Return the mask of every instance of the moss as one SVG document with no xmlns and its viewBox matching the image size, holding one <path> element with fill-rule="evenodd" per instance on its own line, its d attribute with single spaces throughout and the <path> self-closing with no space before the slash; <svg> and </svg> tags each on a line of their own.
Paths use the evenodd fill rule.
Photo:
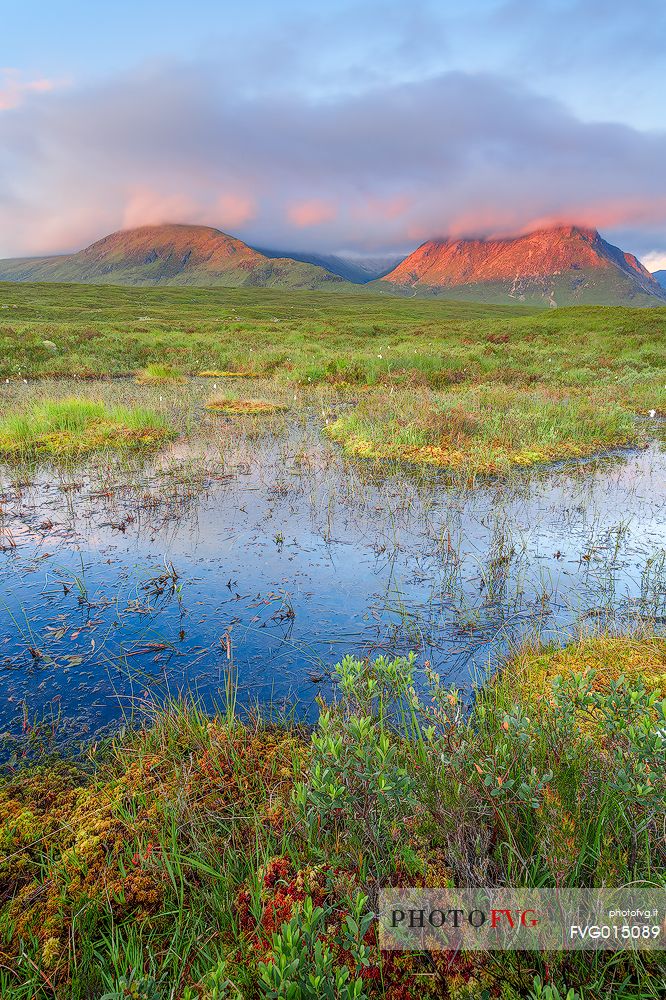
<svg viewBox="0 0 666 1000">
<path fill-rule="evenodd" d="M 343 445 L 344 452 L 353 457 L 370 459 L 380 461 L 391 460 L 420 465 L 428 465 L 451 470 L 463 470 L 484 475 L 492 475 L 504 472 L 510 467 L 526 468 L 568 459 L 577 459 L 593 456 L 611 448 L 626 447 L 632 443 L 627 437 L 581 444 L 574 441 L 562 442 L 552 446 L 511 451 L 499 446 L 494 453 L 476 454 L 445 446 L 428 444 L 418 445 L 383 444 L 373 442 L 357 435 L 346 436 L 343 429 L 334 425 L 327 430 L 328 436 Z"/>
<path fill-rule="evenodd" d="M 438 391 L 423 388 L 410 392 L 400 390 L 387 393 L 377 390 L 364 394 L 354 410 L 339 417 L 327 429 L 328 436 L 340 443 L 348 454 L 383 461 L 390 459 L 465 471 L 469 474 L 496 474 L 564 459 L 577 459 L 643 440 L 643 432 L 631 415 L 618 405 L 577 391 L 557 389 L 541 384 L 523 388 L 508 387 L 495 382 Z"/>
<path fill-rule="evenodd" d="M 221 397 L 214 397 L 205 404 L 207 409 L 229 415 L 260 415 L 287 411 L 286 405 L 262 400 L 244 400 Z"/>
<path fill-rule="evenodd" d="M 204 377 L 211 378 L 215 377 L 224 378 L 257 378 L 261 377 L 261 373 L 245 371 L 215 370 L 203 370 L 198 373 L 198 377 Z"/>
<path fill-rule="evenodd" d="M 295 730 L 272 728 L 258 730 L 211 720 L 192 740 L 192 732 L 179 732 L 169 754 L 150 752 L 146 734 L 137 734 L 129 745 L 121 745 L 99 764 L 97 774 L 89 775 L 70 763 L 25 770 L 0 785 L 1 877 L 3 891 L 0 902 L 7 904 L 4 917 L 12 926 L 12 939 L 3 946 L 14 955 L 22 940 L 33 937 L 42 942 L 42 959 L 47 967 L 57 966 L 77 912 L 94 905 L 113 914 L 113 919 L 153 920 L 163 909 L 173 848 L 168 833 L 172 818 L 185 810 L 188 824 L 195 826 L 201 821 L 212 831 L 216 817 L 229 817 L 255 808 L 258 824 L 280 831 L 294 776 L 305 762 L 309 746 Z M 167 717 L 152 735 L 167 736 Z"/>
<path fill-rule="evenodd" d="M 550 682 L 556 677 L 574 673 L 594 673 L 593 686 L 599 690 L 606 690 L 610 682 L 623 676 L 630 681 L 640 680 L 650 689 L 666 695 L 666 639 L 654 637 L 640 639 L 612 636 L 599 636 L 585 639 L 562 647 L 549 648 L 538 651 L 523 651 L 512 658 L 504 668 L 504 675 L 516 689 L 516 694 L 525 697 L 539 697 L 549 689 Z"/>
<path fill-rule="evenodd" d="M 378 855 L 367 833 L 365 793 L 344 831 L 328 829 L 313 813 L 309 822 L 298 804 L 304 786 L 321 796 L 321 783 L 362 782 L 365 745 L 351 745 L 355 762 L 350 772 L 322 762 L 313 735 L 294 727 L 245 724 L 222 715 L 210 719 L 185 704 L 155 709 L 152 726 L 117 738 L 96 760 L 92 774 L 70 764 L 28 769 L 0 782 L 0 830 L 4 831 L 0 908 L 0 959 L 10 968 L 22 954 L 55 996 L 101 995 L 93 969 L 103 968 L 107 984 L 135 974 L 157 978 L 178 997 L 214 996 L 209 977 L 228 975 L 233 995 L 257 996 L 258 962 L 280 956 L 276 934 L 301 913 L 306 898 L 325 908 L 326 923 L 318 940 L 333 948 L 349 913 L 349 895 L 382 887 L 460 885 L 469 874 L 491 885 L 534 876 L 537 885 L 578 878 L 582 858 L 592 884 L 625 884 L 633 876 L 626 858 L 627 829 L 613 821 L 618 806 L 642 809 L 642 801 L 609 797 L 610 782 L 617 765 L 617 736 L 595 743 L 581 730 L 561 732 L 553 745 L 553 704 L 548 694 L 554 674 L 595 668 L 601 684 L 616 674 L 663 680 L 666 640 L 600 637 L 562 648 L 518 652 L 497 681 L 480 693 L 469 721 L 448 712 L 458 700 L 451 691 L 432 698 L 442 731 L 387 736 L 386 746 L 401 743 L 397 760 L 412 768 L 413 784 Z M 380 954 L 375 926 L 366 935 L 370 961 L 362 974 L 369 997 L 479 996 L 497 981 L 487 955 L 434 953 L 426 966 L 418 954 Z M 522 697 L 530 702 L 528 740 L 505 720 L 506 709 Z M 655 766 L 634 744 L 627 744 L 648 791 Z M 599 825 L 599 851 L 591 850 L 590 818 L 600 800 L 608 804 Z M 531 785 L 534 804 L 510 791 L 515 774 Z M 658 853 L 654 819 L 640 849 Z M 510 967 L 520 997 L 527 994 L 520 968 Z M 345 741 L 345 710 L 338 704 L 340 740 Z M 348 955 L 336 950 L 336 965 L 345 965 Z M 523 856 L 531 868 L 514 867 Z"/>
</svg>

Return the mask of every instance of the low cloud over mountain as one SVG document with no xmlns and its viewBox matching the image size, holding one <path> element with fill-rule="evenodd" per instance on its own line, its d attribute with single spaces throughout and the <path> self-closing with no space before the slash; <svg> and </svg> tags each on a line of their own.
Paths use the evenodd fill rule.
<svg viewBox="0 0 666 1000">
<path fill-rule="evenodd" d="M 577 118 L 566 106 L 497 75 L 462 72 L 443 73 L 415 82 L 380 82 L 318 98 L 295 91 L 270 93 L 226 85 L 223 67 L 209 64 L 166 64 L 97 84 L 26 93 L 20 106 L 0 112 L 0 257 L 72 250 L 118 228 L 167 222 L 200 222 L 234 232 L 251 244 L 335 253 L 341 248 L 372 253 L 409 251 L 424 240 L 444 236 L 497 236 L 562 222 L 601 227 L 614 241 L 639 254 L 664 247 L 666 211 L 662 164 L 666 158 L 666 134 L 609 123 L 590 123 Z"/>
</svg>

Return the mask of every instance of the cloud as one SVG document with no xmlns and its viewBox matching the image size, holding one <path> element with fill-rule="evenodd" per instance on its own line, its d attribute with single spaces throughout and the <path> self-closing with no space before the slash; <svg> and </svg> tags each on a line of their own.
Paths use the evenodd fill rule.
<svg viewBox="0 0 666 1000">
<path fill-rule="evenodd" d="M 197 221 L 196 217 L 199 209 L 196 201 L 184 194 L 162 194 L 147 187 L 142 186 L 134 190 L 129 189 L 127 193 L 127 199 L 123 212 L 120 228 L 127 229 L 145 225 L 157 225 L 173 221 Z"/>
<path fill-rule="evenodd" d="M 660 270 L 666 270 L 666 251 L 653 251 L 643 254 L 642 261 L 646 268 L 652 272 Z"/>
<path fill-rule="evenodd" d="M 256 216 L 257 208 L 253 199 L 241 193 L 233 193 L 227 192 L 220 195 L 215 202 L 211 221 L 218 227 L 234 229 L 247 223 Z"/>
<path fill-rule="evenodd" d="M 320 225 L 331 221 L 336 218 L 337 210 L 333 204 L 322 199 L 312 199 L 304 201 L 298 201 L 288 206 L 286 215 L 289 222 L 298 228 L 306 228 Z"/>
<path fill-rule="evenodd" d="M 52 91 L 56 85 L 55 81 L 44 78 L 23 81 L 21 73 L 16 69 L 3 67 L 0 71 L 0 112 L 18 108 L 29 95 L 46 93 Z"/>
<path fill-rule="evenodd" d="M 0 115 L 0 252 L 2 256 L 74 249 L 120 227 L 166 221 L 204 223 L 224 228 L 257 245 L 298 249 L 378 251 L 408 249 L 424 239 L 445 235 L 493 235 L 517 232 L 548 222 L 578 222 L 598 227 L 636 253 L 666 250 L 666 186 L 662 166 L 666 156 L 666 134 L 617 124 L 584 122 L 563 105 L 500 75 L 464 72 L 439 73 L 421 81 L 374 82 L 362 89 L 316 98 L 304 91 L 254 94 L 231 85 L 215 65 L 165 63 L 85 88 L 54 92 L 47 101 L 30 101 L 10 115 Z"/>
</svg>

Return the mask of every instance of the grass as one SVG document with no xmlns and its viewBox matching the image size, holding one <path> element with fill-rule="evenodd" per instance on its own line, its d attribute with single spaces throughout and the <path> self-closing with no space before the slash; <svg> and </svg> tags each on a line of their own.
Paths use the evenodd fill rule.
<svg viewBox="0 0 666 1000">
<path fill-rule="evenodd" d="M 342 402 L 361 398 L 357 412 L 343 415 L 330 432 L 352 454 L 388 457 L 488 472 L 586 454 L 643 439 L 646 423 L 633 418 L 666 413 L 666 309 L 579 307 L 547 311 L 469 303 L 306 292 L 281 293 L 265 289 L 144 289 L 0 284 L 0 375 L 7 379 L 133 375 L 139 368 L 172 382 L 174 374 L 269 378 L 279 386 L 329 386 Z"/>
<path fill-rule="evenodd" d="M 601 637 L 560 650 L 520 651 L 493 683 L 479 691 L 470 715 L 463 711 L 458 693 L 429 676 L 429 693 L 421 703 L 411 692 L 413 664 L 410 659 L 361 661 L 348 657 L 337 667 L 338 697 L 332 706 L 323 706 L 314 731 L 235 717 L 232 702 L 212 719 L 188 703 L 164 705 L 139 729 L 91 751 L 87 762 L 45 762 L 5 776 L 0 785 L 3 854 L 0 920 L 0 991 L 9 1000 L 103 996 L 121 998 L 320 997 L 311 975 L 331 983 L 345 968 L 357 993 L 333 992 L 339 997 L 537 997 L 536 977 L 585 1000 L 659 997 L 657 958 L 641 953 L 491 953 L 381 954 L 373 924 L 366 919 L 379 885 L 512 885 L 541 886 L 622 885 L 637 877 L 659 881 L 663 866 L 659 744 L 665 710 L 636 668 L 629 682 L 617 676 L 603 692 L 584 668 L 594 665 L 663 660 L 663 643 Z M 516 664 L 538 663 L 532 694 L 523 697 L 514 684 Z M 570 707 L 574 702 L 593 724 L 578 727 Z"/>
<path fill-rule="evenodd" d="M 231 679 L 228 702 L 212 717 L 185 700 L 160 706 L 110 741 L 87 747 L 80 758 L 11 761 L 0 778 L 0 995 L 16 1000 L 142 997 L 148 1000 L 218 1000 L 229 998 L 338 998 L 403 1000 L 418 995 L 468 1000 L 546 998 L 639 1000 L 659 997 L 657 962 L 644 954 L 381 954 L 371 916 L 381 885 L 592 886 L 663 880 L 663 751 L 666 645 L 663 639 L 598 635 L 562 647 L 518 648 L 492 682 L 481 685 L 470 708 L 429 671 L 415 696 L 412 659 L 360 661 L 348 656 L 337 668 L 337 696 L 312 729 L 235 713 Z M 16 409 L 0 421 L 0 454 L 9 459 L 148 446 L 196 428 L 224 442 L 187 486 L 245 459 L 234 422 L 200 417 L 205 407 L 227 414 L 279 412 L 294 400 L 316 408 L 330 436 L 352 455 L 461 469 L 465 474 L 496 473 L 644 441 L 655 427 L 645 416 L 666 413 L 666 310 L 570 309 L 545 312 L 451 302 L 233 290 L 107 288 L 0 285 L 0 360 L 5 396 Z M 188 376 L 259 378 L 256 400 L 225 392 L 206 401 L 208 385 Z M 95 387 L 100 399 L 56 398 L 61 377 L 80 379 L 127 376 Z M 272 421 L 248 421 L 248 436 L 263 434 Z M 324 460 L 313 456 L 313 492 Z M 156 404 L 161 385 L 179 387 Z M 110 470 L 95 458 L 105 487 Z"/>
<path fill-rule="evenodd" d="M 51 400 L 36 402 L 21 411 L 10 413 L 0 420 L 0 455 L 8 460 L 38 455 L 55 456 L 81 455 L 101 449 L 144 448 L 160 444 L 173 434 L 163 417 L 143 407 L 112 406 L 86 399 L 72 397 L 57 401 Z"/>
<path fill-rule="evenodd" d="M 183 375 L 175 368 L 169 364 L 153 362 L 149 364 L 135 375 L 137 383 L 144 385 L 164 385 L 168 384 L 179 383 L 183 381 Z"/>
<path fill-rule="evenodd" d="M 369 396 L 353 411 L 338 418 L 328 428 L 329 436 L 340 442 L 349 454 L 372 459 L 397 459 L 480 473 L 504 472 L 512 466 L 525 467 L 565 458 L 577 458 L 639 441 L 642 434 L 631 414 L 621 406 L 577 390 L 562 391 L 541 386 L 519 389 L 489 383 L 479 387 L 462 388 L 443 393 L 423 389 L 409 392 L 399 390 L 388 396 Z"/>
</svg>

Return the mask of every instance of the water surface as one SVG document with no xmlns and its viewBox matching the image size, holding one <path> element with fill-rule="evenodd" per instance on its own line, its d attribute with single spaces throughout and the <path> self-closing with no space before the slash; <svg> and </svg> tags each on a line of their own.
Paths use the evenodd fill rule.
<svg viewBox="0 0 666 1000">
<path fill-rule="evenodd" d="M 320 439 L 319 428 L 296 422 L 281 435 L 247 436 L 224 465 L 209 456 L 205 473 L 164 476 L 165 457 L 136 469 L 101 470 L 89 462 L 65 472 L 42 465 L 27 475 L 5 468 L 0 492 L 0 729 L 16 735 L 57 717 L 58 732 L 72 738 L 106 729 L 146 700 L 191 690 L 210 705 L 222 696 L 231 668 L 237 676 L 241 703 L 261 702 L 312 717 L 316 695 L 328 693 L 330 669 L 347 651 L 361 656 L 415 651 L 421 667 L 426 659 L 449 681 L 463 687 L 505 655 L 509 644 L 527 635 L 558 638 L 604 627 L 627 629 L 644 617 L 665 618 L 666 457 L 659 446 L 590 463 L 573 464 L 472 489 L 451 486 L 442 474 L 379 476 L 366 465 L 344 462 L 336 448 Z M 183 444 L 169 453 L 169 462 L 185 456 Z"/>
</svg>

